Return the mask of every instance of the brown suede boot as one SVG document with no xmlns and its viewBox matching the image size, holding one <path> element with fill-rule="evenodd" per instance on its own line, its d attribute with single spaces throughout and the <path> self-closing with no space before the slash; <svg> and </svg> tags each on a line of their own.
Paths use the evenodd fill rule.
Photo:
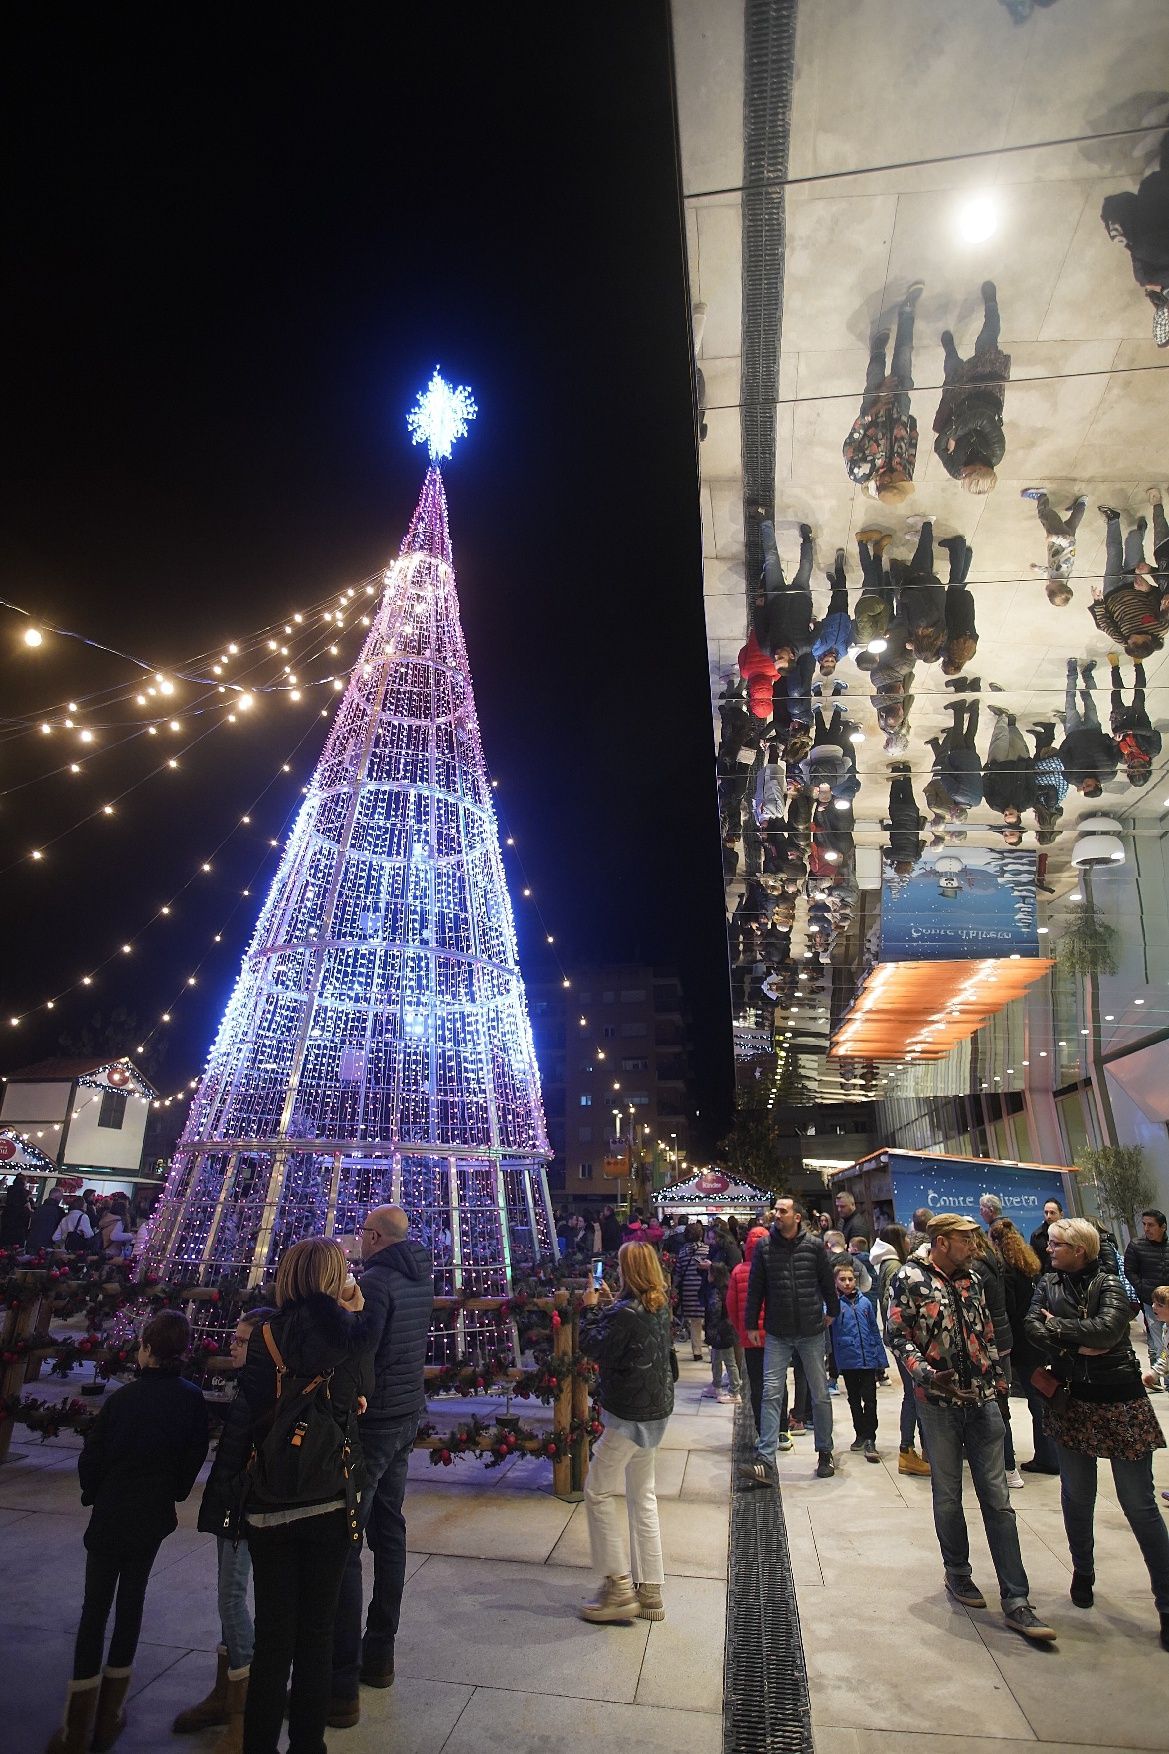
<svg viewBox="0 0 1169 1754">
<path fill-rule="evenodd" d="M 244 1715 L 247 1697 L 250 1669 L 243 1668 L 239 1670 L 228 1670 L 226 1680 L 226 1707 L 225 1726 L 214 1746 L 213 1754 L 243 1754 Z"/>
<path fill-rule="evenodd" d="M 106 1666 L 102 1675 L 92 1742 L 91 1747 L 95 1754 L 104 1754 L 113 1746 L 126 1724 L 125 1703 L 133 1671 L 128 1667 L 116 1668 Z"/>
<path fill-rule="evenodd" d="M 68 1684 L 62 1726 L 54 1734 L 47 1745 L 45 1754 L 88 1754 L 94 1721 L 97 1709 L 100 1675 L 78 1680 L 70 1680 Z"/>
<path fill-rule="evenodd" d="M 206 1697 L 195 1705 L 179 1713 L 172 1724 L 172 1732 L 181 1735 L 223 1725 L 227 1722 L 226 1699 L 228 1660 L 226 1645 L 219 1645 L 217 1649 L 217 1670 L 214 1685 Z"/>
</svg>

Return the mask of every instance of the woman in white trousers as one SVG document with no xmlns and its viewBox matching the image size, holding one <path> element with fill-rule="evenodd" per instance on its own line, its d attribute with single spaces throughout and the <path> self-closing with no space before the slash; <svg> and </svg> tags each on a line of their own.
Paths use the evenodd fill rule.
<svg viewBox="0 0 1169 1754">
<path fill-rule="evenodd" d="M 605 1428 L 594 1450 L 584 1493 L 593 1565 L 603 1581 L 598 1593 L 579 1610 L 583 1619 L 599 1623 L 629 1623 L 636 1619 L 665 1620 L 662 1592 L 664 1574 L 655 1484 L 655 1461 L 673 1406 L 673 1386 L 678 1371 L 672 1342 L 668 1294 L 658 1255 L 650 1244 L 628 1241 L 619 1250 L 621 1284 L 615 1301 L 607 1286 L 585 1294 L 581 1349 L 599 1365 L 599 1396 Z M 627 1503 L 628 1550 L 619 1505 L 622 1495 Z"/>
</svg>

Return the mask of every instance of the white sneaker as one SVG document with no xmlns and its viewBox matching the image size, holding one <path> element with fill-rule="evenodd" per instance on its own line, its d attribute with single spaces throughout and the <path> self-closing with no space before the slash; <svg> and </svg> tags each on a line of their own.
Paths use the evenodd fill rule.
<svg viewBox="0 0 1169 1754">
<path fill-rule="evenodd" d="M 1009 1489 L 1014 1490 L 1024 1489 L 1026 1483 L 1021 1473 L 1017 1468 L 1006 1470 L 1006 1479 Z"/>
</svg>

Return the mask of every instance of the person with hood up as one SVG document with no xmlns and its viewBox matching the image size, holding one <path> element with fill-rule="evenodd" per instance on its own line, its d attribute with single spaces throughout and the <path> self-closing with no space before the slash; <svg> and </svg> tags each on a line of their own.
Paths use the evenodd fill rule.
<svg viewBox="0 0 1169 1754">
<path fill-rule="evenodd" d="M 394 1647 L 405 1580 L 406 1530 L 403 1506 L 409 1460 L 425 1405 L 424 1370 L 434 1297 L 432 1260 L 426 1250 L 408 1237 L 410 1219 L 401 1207 L 383 1206 L 368 1212 L 359 1232 L 362 1262 L 359 1290 L 365 1306 L 353 1319 L 358 1344 L 373 1353 L 374 1388 L 360 1427 L 367 1475 L 358 1515 L 359 1530 L 370 1545 L 374 1556 L 373 1584 L 363 1638 L 361 1629 L 362 1595 L 361 1538 L 352 1544 L 343 1578 L 334 1631 L 332 1698 L 328 1722 L 334 1727 L 344 1728 L 359 1722 L 359 1682 L 380 1689 L 394 1681 Z"/>
</svg>

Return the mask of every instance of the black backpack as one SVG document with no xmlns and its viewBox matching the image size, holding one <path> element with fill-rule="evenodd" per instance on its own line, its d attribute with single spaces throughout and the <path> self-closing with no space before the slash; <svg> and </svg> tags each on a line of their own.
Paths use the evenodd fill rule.
<svg viewBox="0 0 1169 1754">
<path fill-rule="evenodd" d="M 259 1511 L 344 1498 L 354 1539 L 359 1539 L 354 1513 L 358 1493 L 365 1481 L 365 1466 L 352 1412 L 340 1417 L 331 1398 L 332 1370 L 301 1378 L 289 1372 L 273 1336 L 270 1322 L 263 1324 L 262 1337 L 276 1369 L 276 1399 L 262 1436 L 257 1432 L 245 1473 L 243 1504 Z"/>
</svg>

